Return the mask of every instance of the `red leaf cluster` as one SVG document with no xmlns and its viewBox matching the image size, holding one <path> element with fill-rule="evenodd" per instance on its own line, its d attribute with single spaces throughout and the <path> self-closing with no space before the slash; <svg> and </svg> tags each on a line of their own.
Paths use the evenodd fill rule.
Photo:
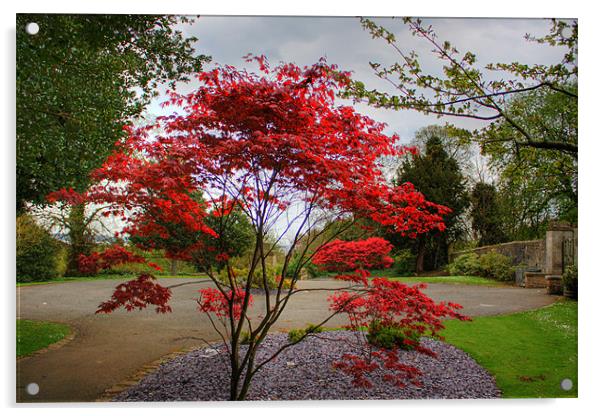
<svg viewBox="0 0 602 416">
<path fill-rule="evenodd" d="M 87 197 L 86 193 L 79 193 L 71 188 L 67 189 L 62 189 L 51 193 L 46 196 L 47 201 L 51 203 L 61 202 L 62 203 L 73 206 L 82 204 L 82 203 L 86 202 Z"/>
<path fill-rule="evenodd" d="M 226 318 L 231 316 L 238 320 L 241 318 L 243 304 L 245 296 L 245 292 L 243 289 L 237 288 L 224 293 L 217 289 L 213 288 L 205 288 L 199 290 L 200 296 L 199 300 L 197 301 L 200 311 L 208 314 L 210 313 L 215 315 L 219 318 Z M 249 294 L 248 304 L 250 307 L 253 303 L 253 298 L 251 294 Z"/>
<path fill-rule="evenodd" d="M 421 371 L 415 367 L 404 364 L 399 361 L 399 349 L 392 349 L 388 350 L 383 349 L 376 351 L 372 351 L 370 355 L 371 359 L 366 359 L 365 357 L 353 354 L 344 354 L 341 360 L 333 363 L 333 367 L 353 377 L 352 383 L 358 387 L 370 388 L 374 385 L 366 376 L 378 370 L 384 370 L 383 380 L 390 382 L 401 388 L 405 387 L 408 381 L 417 386 L 422 386 L 418 376 L 422 375 Z"/>
<path fill-rule="evenodd" d="M 168 304 L 171 294 L 170 290 L 154 282 L 154 277 L 148 274 L 142 274 L 137 279 L 118 285 L 115 290 L 110 300 L 100 304 L 96 313 L 109 313 L 121 307 L 125 308 L 128 311 L 145 308 L 149 305 L 155 305 L 155 309 L 157 313 L 164 313 L 171 312 L 171 308 Z"/>
<path fill-rule="evenodd" d="M 443 302 L 437 303 L 421 291 L 427 285 L 421 284 L 409 286 L 397 281 L 381 278 L 373 278 L 365 288 L 366 294 L 359 297 L 355 296 L 353 292 L 345 291 L 336 292 L 329 298 L 332 310 L 340 310 L 348 314 L 351 322 L 350 327 L 356 329 L 369 326 L 372 322 L 378 321 L 381 326 L 398 327 L 416 332 L 422 335 L 436 336 L 438 331 L 444 328 L 441 319 L 450 318 L 465 320 L 470 319 L 457 312 L 463 306 L 450 302 Z"/>
</svg>

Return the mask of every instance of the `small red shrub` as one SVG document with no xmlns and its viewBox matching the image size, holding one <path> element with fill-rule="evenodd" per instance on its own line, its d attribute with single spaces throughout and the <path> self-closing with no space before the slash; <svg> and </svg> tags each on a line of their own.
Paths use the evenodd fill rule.
<svg viewBox="0 0 602 416">
<path fill-rule="evenodd" d="M 424 336 L 439 337 L 438 332 L 444 328 L 442 321 L 445 318 L 468 320 L 471 319 L 457 312 L 462 306 L 454 303 L 437 303 L 421 291 L 427 286 L 423 284 L 408 286 L 399 282 L 381 278 L 376 278 L 371 281 L 357 294 L 352 291 L 338 291 L 329 298 L 332 310 L 348 314 L 349 323 L 346 328 L 355 331 L 373 327 L 392 329 L 409 335 L 404 341 L 404 349 L 411 349 L 420 353 L 432 356 L 436 355 L 433 351 L 421 345 L 412 339 Z M 387 370 L 382 378 L 399 386 L 404 386 L 407 381 L 419 386 L 418 377 L 421 373 L 416 368 L 399 362 L 399 347 L 387 348 L 375 348 L 371 346 L 364 356 L 350 355 L 335 363 L 334 367 L 352 376 L 357 386 L 370 386 L 365 375 L 379 369 Z"/>
<path fill-rule="evenodd" d="M 323 246 L 316 254 L 313 259 L 313 263 L 323 270 L 331 272 L 344 272 L 353 271 L 359 269 L 377 269 L 388 268 L 393 264 L 394 260 L 388 255 L 393 247 L 391 243 L 384 239 L 379 237 L 372 237 L 365 240 L 353 241 L 347 241 L 335 240 Z"/>
<path fill-rule="evenodd" d="M 159 266 L 151 262 L 147 262 L 143 256 L 137 255 L 130 252 L 123 247 L 118 245 L 114 245 L 101 252 L 95 252 L 88 255 L 80 255 L 78 265 L 79 271 L 84 275 L 94 275 L 103 270 L 109 269 L 114 266 L 127 263 L 134 263 L 147 264 L 151 267 L 157 270 L 162 270 Z"/>
</svg>

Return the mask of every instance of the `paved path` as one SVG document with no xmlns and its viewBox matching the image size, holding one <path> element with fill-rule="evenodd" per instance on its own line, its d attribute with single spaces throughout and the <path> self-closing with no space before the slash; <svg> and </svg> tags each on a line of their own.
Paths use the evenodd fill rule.
<svg viewBox="0 0 602 416">
<path fill-rule="evenodd" d="M 76 338 L 61 348 L 20 360 L 17 364 L 17 402 L 42 401 L 94 401 L 107 389 L 132 375 L 144 365 L 170 353 L 184 348 L 203 344 L 203 340 L 214 341 L 218 338 L 211 329 L 207 318 L 197 311 L 195 300 L 198 296 L 197 289 L 209 285 L 208 281 L 180 286 L 173 289 L 172 314 L 158 315 L 152 310 L 129 312 L 117 311 L 109 315 L 94 315 L 96 305 L 110 297 L 113 289 L 119 282 L 115 279 L 22 287 L 17 289 L 17 318 L 65 322 L 76 330 Z M 552 303 L 555 298 L 547 295 L 542 289 L 431 284 L 425 292 L 436 300 L 448 300 L 464 305 L 464 313 L 471 316 L 507 313 L 537 308 Z M 326 316 L 328 291 L 309 291 L 295 296 L 274 329 L 286 330 L 318 322 Z M 341 282 L 330 280 L 315 280 L 300 282 L 300 288 L 341 288 Z M 39 395 L 29 397 L 24 388 L 33 381 L 40 386 Z M 160 283 L 166 286 L 192 281 L 191 279 L 160 279 Z M 328 324 L 336 327 L 344 322 L 342 317 Z M 262 305 L 262 297 L 256 296 L 255 307 Z"/>
</svg>

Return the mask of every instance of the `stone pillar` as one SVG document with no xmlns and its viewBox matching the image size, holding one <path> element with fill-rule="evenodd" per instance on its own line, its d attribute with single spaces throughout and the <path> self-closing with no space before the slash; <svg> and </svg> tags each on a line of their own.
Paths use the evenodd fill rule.
<svg viewBox="0 0 602 416">
<path fill-rule="evenodd" d="M 562 255 L 562 244 L 565 239 L 573 238 L 573 229 L 569 224 L 561 222 L 552 222 L 549 227 L 546 233 L 545 248 L 545 268 L 544 270 L 546 275 L 562 275 L 562 264 L 563 260 Z"/>
<path fill-rule="evenodd" d="M 574 228 L 573 230 L 574 252 L 574 263 L 577 267 L 578 261 L 578 228 Z"/>
</svg>

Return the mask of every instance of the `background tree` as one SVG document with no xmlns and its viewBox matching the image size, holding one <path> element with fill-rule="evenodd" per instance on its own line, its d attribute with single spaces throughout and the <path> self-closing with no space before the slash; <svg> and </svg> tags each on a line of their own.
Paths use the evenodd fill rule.
<svg viewBox="0 0 602 416">
<path fill-rule="evenodd" d="M 255 231 L 251 222 L 247 215 L 241 209 L 235 209 L 227 215 L 211 215 L 207 217 L 206 224 L 218 234 L 220 238 L 213 241 L 208 241 L 214 237 L 206 235 L 202 236 L 204 247 L 214 247 L 218 253 L 225 253 L 229 258 L 234 257 L 240 257 L 249 254 L 253 246 Z M 199 270 L 202 271 L 207 267 L 207 262 L 216 261 L 211 257 L 207 256 L 205 250 L 200 250 L 192 254 L 193 259 Z M 226 263 L 218 261 L 214 264 L 219 270 Z"/>
<path fill-rule="evenodd" d="M 502 221 L 504 216 L 502 214 L 498 196 L 494 186 L 490 184 L 479 182 L 473 188 L 471 194 L 471 203 L 470 214 L 473 232 L 478 241 L 478 246 L 490 245 L 504 242 L 506 238 L 504 234 Z"/>
<path fill-rule="evenodd" d="M 81 194 L 71 190 L 63 189 L 49 194 L 46 199 L 53 206 L 34 205 L 29 210 L 32 216 L 41 223 L 47 223 L 52 231 L 62 239 L 66 234 L 69 242 L 67 252 L 67 263 L 64 275 L 69 276 L 79 276 L 79 255 L 88 255 L 94 249 L 96 233 L 93 226 L 99 227 L 110 234 L 114 234 L 104 224 L 100 218 L 104 207 L 100 206 L 92 207 L 85 205 L 85 193 Z"/>
<path fill-rule="evenodd" d="M 576 155 L 554 149 L 516 148 L 511 138 L 514 134 L 513 127 L 501 120 L 491 124 L 483 132 L 484 140 L 482 150 L 488 156 L 491 169 L 496 175 L 504 209 L 502 210 L 506 231 L 513 239 L 525 239 L 540 238 L 544 232 L 550 219 L 561 219 L 577 225 L 578 197 L 578 167 Z M 544 135 L 555 141 L 564 140 L 577 145 L 578 132 L 577 127 L 577 102 L 564 94 L 553 91 L 537 90 L 517 96 L 508 102 L 506 111 L 530 132 L 536 135 Z M 575 85 L 566 85 L 567 90 L 575 90 Z"/>
<path fill-rule="evenodd" d="M 173 86 L 179 81 L 187 80 L 190 73 L 199 71 L 208 57 L 195 54 L 192 45 L 194 38 L 186 38 L 175 28 L 175 24 L 191 22 L 188 17 L 137 15 L 102 15 L 18 14 L 17 19 L 17 78 L 16 82 L 17 126 L 17 210 L 22 211 L 28 203 L 44 204 L 46 195 L 62 188 L 72 188 L 78 192 L 84 192 L 89 184 L 89 173 L 108 156 L 117 140 L 124 137 L 123 126 L 130 118 L 139 115 L 151 98 L 157 94 L 157 87 L 163 83 Z M 70 223 L 71 256 L 74 260 L 88 245 L 79 243 L 86 240 L 86 206 L 73 206 L 69 219 Z M 41 30 L 35 35 L 28 35 L 24 29 L 28 22 L 37 22 Z"/>
<path fill-rule="evenodd" d="M 481 153 L 480 146 L 470 139 L 470 135 L 466 131 L 462 131 L 450 124 L 442 125 L 433 124 L 423 127 L 416 131 L 413 138 L 410 142 L 410 146 L 414 146 L 423 154 L 426 150 L 426 146 L 429 139 L 434 138 L 440 139 L 442 147 L 448 155 L 456 161 L 461 171 L 467 182 L 472 184 L 493 179 L 493 173 L 489 166 L 489 155 Z"/>
<path fill-rule="evenodd" d="M 447 153 L 440 138 L 436 136 L 430 136 L 426 142 L 424 153 L 419 153 L 405 160 L 400 167 L 395 180 L 395 184 L 411 183 L 431 201 L 448 207 L 452 211 L 445 216 L 446 230 L 442 231 L 436 230 L 419 236 L 415 241 L 401 240 L 392 235 L 390 240 L 395 243 L 403 245 L 410 243 L 416 256 L 416 272 L 422 272 L 427 268 L 433 270 L 447 263 L 447 256 L 450 243 L 465 233 L 460 219 L 469 203 L 465 179 L 456 160 Z"/>
<path fill-rule="evenodd" d="M 29 215 L 24 214 L 16 218 L 16 274 L 18 282 L 31 281 L 41 281 L 57 277 L 61 274 L 59 258 L 61 249 L 60 244 L 57 240 L 53 238 L 49 231 L 41 226 Z"/>
</svg>

